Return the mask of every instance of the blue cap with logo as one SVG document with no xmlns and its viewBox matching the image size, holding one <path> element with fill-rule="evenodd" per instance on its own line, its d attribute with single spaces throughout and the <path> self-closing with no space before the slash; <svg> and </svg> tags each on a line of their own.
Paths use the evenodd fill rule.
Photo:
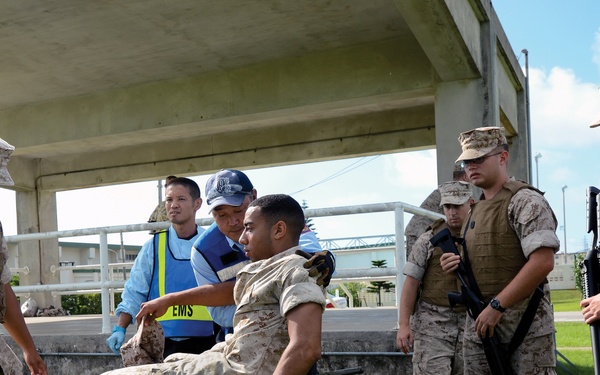
<svg viewBox="0 0 600 375">
<path fill-rule="evenodd" d="M 210 177 L 206 184 L 205 193 L 209 211 L 220 205 L 241 206 L 247 194 L 251 194 L 254 188 L 248 177 L 242 171 L 231 169 L 223 169 Z"/>
</svg>

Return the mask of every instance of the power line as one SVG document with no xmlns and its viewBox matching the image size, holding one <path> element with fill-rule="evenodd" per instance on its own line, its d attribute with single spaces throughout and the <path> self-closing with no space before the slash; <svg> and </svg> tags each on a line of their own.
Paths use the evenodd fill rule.
<svg viewBox="0 0 600 375">
<path fill-rule="evenodd" d="M 380 157 L 382 155 L 377 155 L 367 160 L 364 160 L 368 157 L 363 157 L 349 165 L 336 172 L 330 176 L 307 187 L 291 193 L 288 195 L 293 195 L 304 191 L 324 183 L 329 181 L 362 166 Z"/>
</svg>

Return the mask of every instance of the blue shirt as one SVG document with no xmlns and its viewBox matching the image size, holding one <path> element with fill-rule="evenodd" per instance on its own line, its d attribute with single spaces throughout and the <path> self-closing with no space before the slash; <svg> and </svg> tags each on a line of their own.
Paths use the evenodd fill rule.
<svg viewBox="0 0 600 375">
<path fill-rule="evenodd" d="M 142 247 L 135 260 L 128 280 L 126 281 L 122 295 L 122 301 L 117 307 L 114 315 L 119 316 L 122 311 L 132 316 L 132 322 L 140 309 L 140 305 L 148 300 L 154 264 L 154 236 L 142 246 Z M 197 226 L 197 234 L 192 238 L 188 240 L 179 238 L 175 230 L 170 225 L 169 229 L 169 247 L 175 257 L 186 258 L 188 257 L 193 244 L 196 240 L 205 230 L 201 227 Z"/>
<path fill-rule="evenodd" d="M 197 282 L 199 286 L 215 284 L 221 282 L 211 267 L 197 249 L 192 248 L 191 262 Z M 218 306 L 214 307 L 206 306 L 215 323 L 223 327 L 233 327 L 233 318 L 236 308 L 235 304 L 234 305 Z M 299 243 L 304 251 L 311 253 L 323 251 L 316 236 L 311 230 L 302 232 Z M 230 249 L 226 250 L 243 251 L 243 246 L 222 234 L 214 222 L 207 230 L 205 235 L 215 231 L 219 231 L 214 235 L 219 235 L 225 237 Z M 234 246 L 235 245 L 241 250 L 236 250 Z"/>
</svg>

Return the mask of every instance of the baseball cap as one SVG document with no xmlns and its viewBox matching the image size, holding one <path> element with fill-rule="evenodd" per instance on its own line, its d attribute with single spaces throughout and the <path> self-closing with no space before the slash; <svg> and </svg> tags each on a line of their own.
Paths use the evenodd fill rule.
<svg viewBox="0 0 600 375">
<path fill-rule="evenodd" d="M 444 204 L 461 205 L 468 201 L 472 196 L 471 184 L 467 182 L 463 181 L 450 181 L 442 184 L 439 188 L 440 193 L 441 197 L 440 206 L 443 206 Z"/>
<path fill-rule="evenodd" d="M 214 208 L 220 205 L 241 206 L 247 194 L 251 194 L 253 190 L 253 186 L 248 177 L 242 171 L 231 169 L 222 169 L 210 177 L 206 184 L 205 193 L 208 206 L 210 212 Z"/>
<path fill-rule="evenodd" d="M 457 162 L 467 160 L 475 159 L 486 155 L 498 147 L 507 143 L 504 128 L 500 127 L 482 127 L 461 133 L 458 139 L 462 148 L 462 153 L 456 161 Z"/>
<path fill-rule="evenodd" d="M 14 182 L 11 177 L 7 169 L 7 165 L 10 159 L 10 155 L 11 155 L 15 148 L 15 147 L 7 143 L 7 142 L 0 138 L 0 185 L 14 185 Z"/>
</svg>

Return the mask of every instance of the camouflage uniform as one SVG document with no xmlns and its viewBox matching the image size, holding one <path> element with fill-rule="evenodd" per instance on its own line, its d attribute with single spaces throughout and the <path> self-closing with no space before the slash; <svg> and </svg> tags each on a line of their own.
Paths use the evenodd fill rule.
<svg viewBox="0 0 600 375">
<path fill-rule="evenodd" d="M 161 201 L 163 202 L 159 203 L 151 214 L 148 220 L 148 222 L 158 222 L 167 221 L 169 220 L 168 215 L 166 211 L 166 201 Z"/>
<path fill-rule="evenodd" d="M 305 258 L 293 253 L 301 247 L 295 247 L 268 259 L 251 263 L 243 268 L 237 275 L 234 297 L 237 307 L 234 319 L 234 333 L 226 337 L 225 341 L 217 344 L 210 350 L 198 355 L 176 353 L 166 358 L 163 364 L 141 366 L 107 372 L 106 375 L 131 374 L 196 374 L 235 375 L 242 374 L 269 375 L 273 373 L 282 354 L 289 342 L 285 315 L 291 310 L 301 304 L 312 302 L 325 306 L 324 292 L 308 274 L 308 270 L 304 269 Z"/>
<path fill-rule="evenodd" d="M 550 247 L 558 251 L 559 241 L 555 233 L 556 225 L 554 214 L 545 198 L 535 190 L 525 188 L 516 192 L 512 197 L 508 206 L 508 212 L 509 224 L 519 238 L 523 254 L 527 259 L 532 252 L 541 247 Z M 553 311 L 551 306 L 549 289 L 546 284 L 545 295 L 540 302 L 536 315 L 523 342 L 512 355 L 510 362 L 516 375 L 523 374 L 555 374 L 555 355 Z M 467 317 L 464 338 L 465 374 L 491 374 L 480 340 L 477 336 L 473 318 Z M 495 329 L 501 339 L 502 343 L 508 344 L 529 302 L 529 297 L 507 309 Z M 470 254 L 475 254 L 477 250 L 468 247 L 467 241 L 467 249 Z M 471 263 L 475 263 L 477 258 L 471 255 Z M 477 205 L 474 205 L 473 212 L 477 211 Z"/>
<path fill-rule="evenodd" d="M 407 258 L 410 254 L 413 247 L 420 235 L 424 233 L 427 229 L 435 220 L 419 215 L 413 215 L 413 216 L 406 227 L 405 231 L 406 241 L 406 248 Z M 443 209 L 440 205 L 441 198 L 440 191 L 436 189 L 421 203 L 420 207 L 437 213 L 444 214 Z"/>
<path fill-rule="evenodd" d="M 168 214 L 166 210 L 166 201 L 161 201 L 163 202 L 159 203 L 151 214 L 148 220 L 149 223 L 158 222 L 169 221 Z M 156 230 L 152 230 L 151 229 L 150 234 L 155 234 L 164 231 L 164 229 L 162 230 L 158 229 Z"/>
<path fill-rule="evenodd" d="M 425 302 L 420 298 L 411 321 L 411 328 L 414 333 L 413 352 L 413 374 L 417 375 L 426 374 L 434 374 L 438 375 L 449 374 L 463 374 L 462 344 L 463 338 L 463 331 L 466 313 L 447 306 L 441 306 Z M 429 241 L 433 236 L 433 231 L 429 230 L 418 238 L 404 268 L 404 274 L 422 282 L 430 260 L 435 249 Z"/>
<path fill-rule="evenodd" d="M 6 308 L 5 295 L 5 285 L 11 283 L 12 275 L 8 266 L 5 265 L 8 258 L 8 251 L 1 224 L 0 222 L 0 301 L 0 323 L 4 323 L 4 316 Z M 4 374 L 23 374 L 23 365 L 3 339 L 0 336 L 0 373 L 4 372 Z"/>
<path fill-rule="evenodd" d="M 120 351 L 123 363 L 125 367 L 147 364 L 158 363 L 162 363 L 164 359 L 163 355 L 165 344 L 165 338 L 162 326 L 157 320 L 152 320 L 145 324 L 146 317 L 144 315 L 136 333 L 128 342 L 121 346 Z"/>
</svg>

